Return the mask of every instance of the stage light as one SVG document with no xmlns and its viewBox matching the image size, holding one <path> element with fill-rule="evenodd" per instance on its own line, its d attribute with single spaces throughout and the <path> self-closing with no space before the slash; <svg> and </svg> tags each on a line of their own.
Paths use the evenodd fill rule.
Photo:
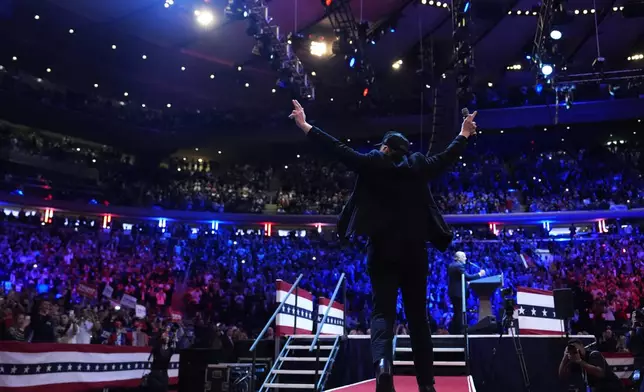
<svg viewBox="0 0 644 392">
<path fill-rule="evenodd" d="M 15 56 L 13 56 L 12 59 L 13 61 L 17 61 L 19 59 Z"/>
<path fill-rule="evenodd" d="M 315 56 L 320 57 L 324 56 L 328 54 L 328 46 L 326 42 L 320 41 L 311 41 L 310 48 L 310 53 Z"/>
<path fill-rule="evenodd" d="M 42 80 L 41 78 L 37 78 L 36 80 L 39 84 L 40 82 L 41 84 Z"/>
<path fill-rule="evenodd" d="M 356 61 L 355 57 L 352 57 L 353 58 L 350 58 L 349 65 L 352 69 L 355 65 Z"/>
<path fill-rule="evenodd" d="M 94 88 L 98 88 L 100 86 L 98 84 L 94 84 Z"/>
<path fill-rule="evenodd" d="M 401 60 L 397 60 L 392 64 L 392 68 L 395 70 L 399 70 L 403 63 L 403 61 Z"/>
<path fill-rule="evenodd" d="M 169 102 L 166 106 L 167 108 L 171 108 L 172 106 Z"/>
<path fill-rule="evenodd" d="M 276 93 L 276 89 L 273 88 L 271 91 L 271 93 L 274 93 L 272 94 Z"/>
<path fill-rule="evenodd" d="M 141 106 L 142 108 L 146 108 L 146 104 L 142 104 Z"/>
<path fill-rule="evenodd" d="M 487 85 L 490 89 L 491 88 L 493 87 L 493 83 L 492 82 L 488 82 Z"/>
<path fill-rule="evenodd" d="M 562 38 L 562 34 L 560 30 L 555 29 L 550 32 L 550 38 L 552 38 L 554 40 L 558 40 Z"/>
<path fill-rule="evenodd" d="M 366 97 L 369 93 L 369 88 L 364 88 L 363 93 L 362 92 L 363 97 Z"/>
<path fill-rule="evenodd" d="M 334 98 L 330 98 L 330 101 L 333 102 L 334 100 Z"/>
<path fill-rule="evenodd" d="M 51 68 L 47 68 L 46 71 L 47 73 L 51 73 L 52 69 L 51 71 Z"/>
<path fill-rule="evenodd" d="M 147 59 L 147 55 L 142 55 L 142 59 L 145 60 Z"/>
<path fill-rule="evenodd" d="M 185 71 L 186 69 L 185 65 L 184 67 L 183 65 L 181 68 L 181 71 Z"/>
<path fill-rule="evenodd" d="M 214 16 L 212 12 L 204 9 L 205 10 L 195 10 L 195 17 L 198 24 L 202 26 L 206 27 L 210 25 L 214 22 Z"/>
<path fill-rule="evenodd" d="M 249 83 L 245 83 L 245 86 L 246 88 L 250 87 Z"/>
<path fill-rule="evenodd" d="M 425 87 L 426 89 L 430 89 L 432 87 L 428 84 L 426 84 Z"/>
<path fill-rule="evenodd" d="M 575 15 L 577 15 L 581 12 L 578 10 L 576 10 L 574 11 Z"/>
<path fill-rule="evenodd" d="M 437 3 L 436 1 L 436 6 L 439 7 L 443 6 L 442 5 L 442 4 L 439 0 Z"/>
<path fill-rule="evenodd" d="M 467 13 L 470 7 L 470 3 L 468 1 L 465 5 L 464 9 L 464 13 Z"/>
<path fill-rule="evenodd" d="M 74 32 L 74 29 L 69 29 L 69 33 L 72 34 L 74 34 L 75 30 Z"/>
<path fill-rule="evenodd" d="M 35 15 L 34 18 L 35 20 L 39 20 L 40 18 L 40 16 L 39 15 Z"/>
<path fill-rule="evenodd" d="M 544 64 L 541 68 L 541 72 L 542 72 L 544 76 L 548 76 L 552 74 L 553 70 L 553 68 L 552 66 L 548 64 Z"/>
<path fill-rule="evenodd" d="M 129 93 L 128 92 L 124 92 L 124 96 L 127 97 L 128 97 Z"/>
<path fill-rule="evenodd" d="M 212 73 L 210 76 L 210 79 L 214 79 L 215 77 L 214 73 L 213 75 Z"/>
<path fill-rule="evenodd" d="M 241 64 L 240 66 L 237 66 L 237 71 L 241 72 L 243 68 L 242 68 Z"/>
<path fill-rule="evenodd" d="M 111 48 L 114 50 L 116 50 L 117 46 L 116 48 L 116 45 L 112 45 Z"/>
<path fill-rule="evenodd" d="M 443 8 L 447 8 L 448 6 L 448 4 L 447 3 L 443 3 Z"/>
</svg>

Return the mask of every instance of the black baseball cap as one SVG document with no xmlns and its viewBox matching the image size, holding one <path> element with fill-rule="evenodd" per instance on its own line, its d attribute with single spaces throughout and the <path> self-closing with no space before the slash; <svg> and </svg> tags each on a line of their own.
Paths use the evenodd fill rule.
<svg viewBox="0 0 644 392">
<path fill-rule="evenodd" d="M 406 137 L 400 133 L 392 130 L 387 132 L 384 136 L 381 143 L 377 144 L 376 146 L 386 145 L 390 148 L 395 151 L 399 151 L 404 153 L 408 153 L 409 149 L 410 143 Z"/>
</svg>

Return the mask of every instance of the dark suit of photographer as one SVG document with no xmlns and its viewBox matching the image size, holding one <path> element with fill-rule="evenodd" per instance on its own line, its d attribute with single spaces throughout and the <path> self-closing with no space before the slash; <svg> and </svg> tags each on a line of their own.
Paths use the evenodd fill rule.
<svg viewBox="0 0 644 392">
<path fill-rule="evenodd" d="M 622 391 L 622 385 L 620 380 L 611 370 L 602 354 L 598 351 L 590 350 L 586 350 L 581 340 L 577 339 L 572 339 L 568 343 L 559 367 L 559 378 L 568 384 L 568 391 L 583 392 L 587 391 L 589 386 L 591 392 L 613 392 Z"/>
<path fill-rule="evenodd" d="M 644 366 L 644 312 L 641 310 L 633 312 L 631 319 L 632 321 L 631 329 L 626 336 L 627 340 L 627 347 L 634 357 L 634 369 L 641 371 Z M 644 382 L 640 382 L 639 391 L 644 392 Z"/>
</svg>

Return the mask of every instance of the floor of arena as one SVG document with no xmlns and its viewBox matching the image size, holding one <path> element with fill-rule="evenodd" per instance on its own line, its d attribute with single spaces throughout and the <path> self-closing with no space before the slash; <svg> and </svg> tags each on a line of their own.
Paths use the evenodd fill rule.
<svg viewBox="0 0 644 392">
<path fill-rule="evenodd" d="M 436 382 L 435 386 L 438 391 L 443 392 L 477 392 L 470 378 L 472 377 L 460 376 L 458 377 L 436 377 Z M 376 383 L 375 378 L 357 383 L 329 390 L 326 392 L 371 392 L 375 391 Z M 394 384 L 396 392 L 418 392 L 418 387 L 415 377 L 411 376 L 394 376 Z"/>
</svg>

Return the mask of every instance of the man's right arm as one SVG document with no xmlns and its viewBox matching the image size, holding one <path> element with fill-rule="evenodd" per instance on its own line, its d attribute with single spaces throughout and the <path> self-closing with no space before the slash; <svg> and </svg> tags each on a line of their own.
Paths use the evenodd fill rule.
<svg viewBox="0 0 644 392">
<path fill-rule="evenodd" d="M 313 141 L 318 146 L 326 153 L 335 157 L 347 166 L 350 170 L 357 170 L 371 162 L 373 155 L 371 154 L 363 154 L 356 151 L 329 134 L 316 127 L 311 126 L 306 133 L 308 139 Z"/>
<path fill-rule="evenodd" d="M 465 280 L 468 281 L 476 280 L 480 278 L 481 276 L 479 273 L 475 274 L 473 274 L 467 273 L 464 265 L 460 265 L 459 268 L 460 272 L 465 276 Z"/>
</svg>

